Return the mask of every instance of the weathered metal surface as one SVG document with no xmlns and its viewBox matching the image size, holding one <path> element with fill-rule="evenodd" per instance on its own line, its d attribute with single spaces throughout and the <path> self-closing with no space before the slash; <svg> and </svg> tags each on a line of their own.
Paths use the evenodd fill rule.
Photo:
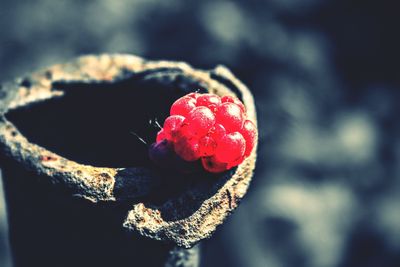
<svg viewBox="0 0 400 267">
<path fill-rule="evenodd" d="M 252 94 L 226 67 L 220 66 L 211 71 L 197 70 L 183 62 L 157 61 L 150 61 L 131 55 L 100 55 L 98 56 L 85 56 L 64 64 L 56 65 L 21 79 L 3 85 L 0 90 L 0 151 L 5 160 L 14 161 L 28 172 L 36 175 L 51 183 L 66 188 L 70 194 L 94 203 L 121 203 L 127 207 L 125 219 L 120 222 L 121 228 L 155 239 L 179 246 L 189 248 L 204 238 L 208 238 L 236 207 L 245 194 L 251 180 L 256 160 L 256 149 L 243 163 L 233 170 L 216 177 L 201 179 L 176 194 L 169 196 L 162 201 L 152 202 L 151 195 L 160 191 L 160 175 L 147 167 L 114 168 L 85 165 L 64 157 L 28 140 L 7 116 L 8 112 L 51 99 L 62 98 L 68 91 L 68 84 L 80 83 L 86 85 L 102 83 L 108 85 L 112 89 L 113 84 L 122 81 L 127 77 L 155 81 L 161 84 L 172 84 L 182 92 L 195 87 L 220 95 L 234 94 L 241 98 L 247 108 L 249 118 L 256 122 L 256 114 Z M 132 86 L 131 90 L 142 90 Z M 141 99 L 132 99 L 133 103 Z M 170 181 L 176 183 L 179 179 Z M 55 86 L 60 83 L 64 86 Z"/>
</svg>

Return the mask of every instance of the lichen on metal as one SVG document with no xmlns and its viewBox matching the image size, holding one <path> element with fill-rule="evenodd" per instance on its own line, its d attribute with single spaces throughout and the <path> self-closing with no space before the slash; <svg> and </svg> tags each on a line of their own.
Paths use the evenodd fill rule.
<svg viewBox="0 0 400 267">
<path fill-rule="evenodd" d="M 5 158 L 12 159 L 25 168 L 39 175 L 44 176 L 52 183 L 60 184 L 70 190 L 72 195 L 84 198 L 92 202 L 116 202 L 131 203 L 125 221 L 121 222 L 121 227 L 151 238 L 168 242 L 187 248 L 191 247 L 202 239 L 210 237 L 215 230 L 237 206 L 245 194 L 251 180 L 256 160 L 256 147 L 248 158 L 236 168 L 221 175 L 213 181 L 211 187 L 193 186 L 178 195 L 157 204 L 137 200 L 155 190 L 160 190 L 159 185 L 160 177 L 154 174 L 152 170 L 143 167 L 119 168 L 99 167 L 81 164 L 57 154 L 39 145 L 30 142 L 5 115 L 10 111 L 55 98 L 63 98 L 65 92 L 53 87 L 56 82 L 66 83 L 79 82 L 87 84 L 105 82 L 111 85 L 120 80 L 128 73 L 132 75 L 143 75 L 143 79 L 156 79 L 163 83 L 172 83 L 184 91 L 186 83 L 194 83 L 207 91 L 220 95 L 236 95 L 242 99 L 247 109 L 248 116 L 256 123 L 256 114 L 253 98 L 250 92 L 227 68 L 220 66 L 210 71 L 194 69 L 186 63 L 167 61 L 149 61 L 136 56 L 115 54 L 117 55 L 93 55 L 81 57 L 68 63 L 56 65 L 25 77 L 3 85 L 1 89 L 0 112 L 0 152 Z M 133 91 L 141 88 L 132 88 Z M 193 204 L 187 207 L 188 202 Z"/>
</svg>

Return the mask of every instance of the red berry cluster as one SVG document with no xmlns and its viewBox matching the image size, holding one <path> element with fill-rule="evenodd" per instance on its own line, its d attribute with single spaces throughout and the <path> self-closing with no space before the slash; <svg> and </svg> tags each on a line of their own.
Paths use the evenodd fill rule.
<svg viewBox="0 0 400 267">
<path fill-rule="evenodd" d="M 256 140 L 257 129 L 252 121 L 246 119 L 246 110 L 242 102 L 237 98 L 230 96 L 220 97 L 214 94 L 205 94 L 191 93 L 176 100 L 171 107 L 170 111 L 170 115 L 165 121 L 162 129 L 158 132 L 156 141 L 158 143 L 167 141 L 172 144 L 176 154 L 186 161 L 195 161 L 200 159 L 205 170 L 215 173 L 222 172 L 240 164 L 245 158 L 249 156 L 255 144 Z"/>
</svg>

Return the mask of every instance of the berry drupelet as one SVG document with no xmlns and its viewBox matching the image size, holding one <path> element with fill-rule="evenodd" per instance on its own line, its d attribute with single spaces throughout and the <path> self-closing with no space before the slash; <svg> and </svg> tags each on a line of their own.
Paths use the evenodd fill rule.
<svg viewBox="0 0 400 267">
<path fill-rule="evenodd" d="M 180 98 L 173 103 L 170 110 L 170 115 L 165 121 L 163 127 L 157 134 L 156 143 L 150 147 L 150 158 L 158 164 L 163 165 L 164 157 L 170 157 L 170 149 L 184 161 L 191 162 L 200 160 L 203 167 L 207 172 L 217 173 L 225 171 L 243 162 L 245 158 L 249 156 L 254 148 L 257 136 L 257 129 L 255 125 L 252 121 L 247 119 L 246 110 L 242 102 L 237 98 L 230 96 L 226 96 L 220 97 L 214 94 L 205 94 L 191 93 Z"/>
</svg>

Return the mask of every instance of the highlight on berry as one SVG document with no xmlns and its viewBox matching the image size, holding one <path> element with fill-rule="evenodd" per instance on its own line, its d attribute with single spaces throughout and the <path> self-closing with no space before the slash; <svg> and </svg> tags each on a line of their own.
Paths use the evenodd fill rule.
<svg viewBox="0 0 400 267">
<path fill-rule="evenodd" d="M 251 120 L 247 119 L 246 109 L 242 102 L 237 98 L 232 96 L 226 96 L 220 97 L 217 95 L 209 93 L 205 94 L 194 93 L 190 93 L 176 100 L 172 105 L 170 109 L 170 115 L 164 122 L 162 129 L 158 132 L 155 143 L 150 147 L 149 154 L 150 158 L 156 163 L 161 166 L 165 166 L 167 162 L 171 162 L 171 157 L 178 156 L 179 159 L 188 162 L 193 162 L 200 161 L 205 170 L 212 173 L 219 173 L 230 169 L 242 163 L 251 153 L 255 145 L 257 134 L 257 130 L 255 125 Z"/>
</svg>

